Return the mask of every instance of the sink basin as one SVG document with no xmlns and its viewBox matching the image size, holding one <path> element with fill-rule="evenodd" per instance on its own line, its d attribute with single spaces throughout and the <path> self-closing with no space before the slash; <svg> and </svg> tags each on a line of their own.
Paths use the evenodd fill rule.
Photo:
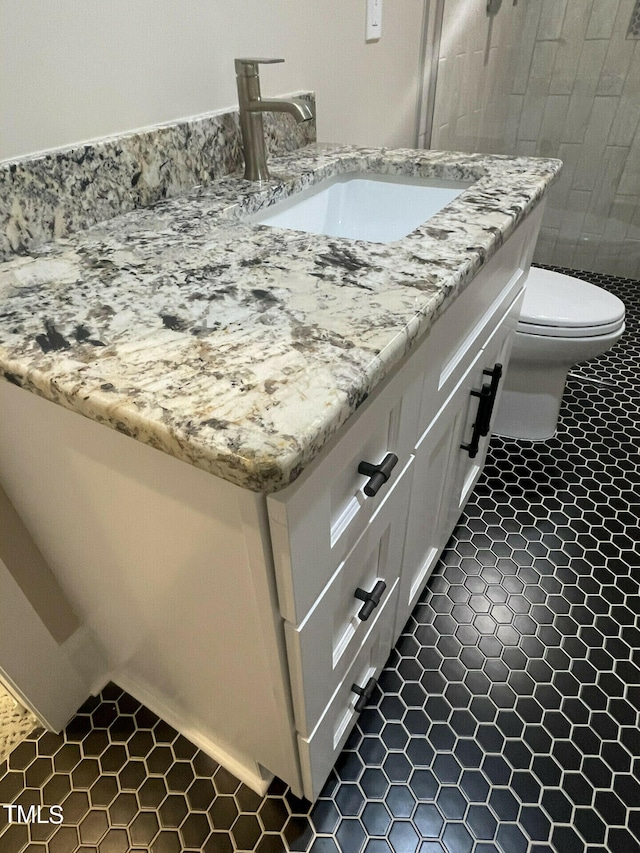
<svg viewBox="0 0 640 853">
<path fill-rule="evenodd" d="M 386 243 L 398 240 L 410 233 L 460 195 L 472 182 L 450 181 L 433 178 L 380 175 L 354 172 L 328 178 L 291 197 L 259 211 L 251 216 L 248 221 L 269 226 L 370 242 Z"/>
</svg>

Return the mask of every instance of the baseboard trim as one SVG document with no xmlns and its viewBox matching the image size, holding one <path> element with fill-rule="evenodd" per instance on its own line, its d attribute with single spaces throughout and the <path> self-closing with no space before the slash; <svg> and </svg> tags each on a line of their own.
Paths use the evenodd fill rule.
<svg viewBox="0 0 640 853">
<path fill-rule="evenodd" d="M 87 687 L 88 694 L 97 695 L 109 681 L 109 670 L 106 656 L 90 628 L 84 624 L 74 632 L 60 647 Z"/>
<path fill-rule="evenodd" d="M 123 689 L 169 724 L 196 746 L 216 761 L 255 792 L 261 796 L 266 794 L 274 775 L 255 762 L 243 763 L 238 757 L 231 754 L 208 736 L 202 733 L 193 721 L 187 721 L 162 699 L 147 687 L 124 675 L 119 674 L 114 677 L 114 681 Z"/>
</svg>

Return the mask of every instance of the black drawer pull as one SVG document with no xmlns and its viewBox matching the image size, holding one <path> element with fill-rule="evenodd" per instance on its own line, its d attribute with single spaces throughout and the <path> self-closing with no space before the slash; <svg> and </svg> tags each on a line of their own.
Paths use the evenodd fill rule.
<svg viewBox="0 0 640 853">
<path fill-rule="evenodd" d="M 490 423 L 499 384 L 502 374 L 502 366 L 499 362 L 491 369 L 483 369 L 483 374 L 491 376 L 491 384 L 483 383 L 481 391 L 472 390 L 470 395 L 479 397 L 479 403 L 470 443 L 460 445 L 461 449 L 466 450 L 472 460 L 477 455 L 479 447 L 479 441 L 481 437 L 485 436 L 489 433 Z"/>
<path fill-rule="evenodd" d="M 380 464 L 376 465 L 362 460 L 357 468 L 359 473 L 370 478 L 369 482 L 364 487 L 364 491 L 367 496 L 375 496 L 382 485 L 387 482 L 392 470 L 398 462 L 398 457 L 392 453 L 388 453 L 384 458 Z"/>
<path fill-rule="evenodd" d="M 373 611 L 378 605 L 386 588 L 386 584 L 384 580 L 380 580 L 375 585 L 371 592 L 367 592 L 360 588 L 356 589 L 354 596 L 361 601 L 365 602 L 357 615 L 360 620 L 367 621 Z"/>
<path fill-rule="evenodd" d="M 377 683 L 375 678 L 371 677 L 368 681 L 364 688 L 354 683 L 352 686 L 351 691 L 357 694 L 359 697 L 354 707 L 355 713 L 360 713 L 364 710 L 372 695 Z"/>
</svg>

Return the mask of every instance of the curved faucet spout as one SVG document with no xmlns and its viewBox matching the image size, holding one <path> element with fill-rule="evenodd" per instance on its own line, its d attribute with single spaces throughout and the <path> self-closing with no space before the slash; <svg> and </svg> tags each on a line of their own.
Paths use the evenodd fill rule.
<svg viewBox="0 0 640 853">
<path fill-rule="evenodd" d="M 299 123 L 311 120 L 314 116 L 313 111 L 308 103 L 298 98 L 292 98 L 286 99 L 262 99 L 248 103 L 246 109 L 251 112 L 286 112 L 292 115 L 296 120 Z"/>
<path fill-rule="evenodd" d="M 261 98 L 258 64 L 284 61 L 254 58 L 252 59 L 235 59 L 236 77 L 239 101 L 239 114 L 245 163 L 245 179 L 255 181 L 264 181 L 270 179 L 266 161 L 266 149 L 262 116 L 263 112 L 286 112 L 292 115 L 298 123 L 309 121 L 314 117 L 311 106 L 303 100 L 297 98 L 265 99 Z"/>
</svg>

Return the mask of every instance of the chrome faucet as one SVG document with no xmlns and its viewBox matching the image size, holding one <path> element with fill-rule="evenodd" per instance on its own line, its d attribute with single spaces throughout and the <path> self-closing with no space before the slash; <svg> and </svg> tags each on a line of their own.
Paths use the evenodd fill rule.
<svg viewBox="0 0 640 853">
<path fill-rule="evenodd" d="M 266 161 L 266 148 L 262 112 L 289 112 L 298 123 L 312 119 L 313 112 L 309 104 L 302 100 L 294 98 L 288 99 L 261 99 L 258 65 L 284 62 L 284 59 L 243 58 L 235 60 L 236 79 L 239 99 L 239 109 L 245 164 L 245 179 L 253 181 L 266 181 L 270 177 Z"/>
</svg>

